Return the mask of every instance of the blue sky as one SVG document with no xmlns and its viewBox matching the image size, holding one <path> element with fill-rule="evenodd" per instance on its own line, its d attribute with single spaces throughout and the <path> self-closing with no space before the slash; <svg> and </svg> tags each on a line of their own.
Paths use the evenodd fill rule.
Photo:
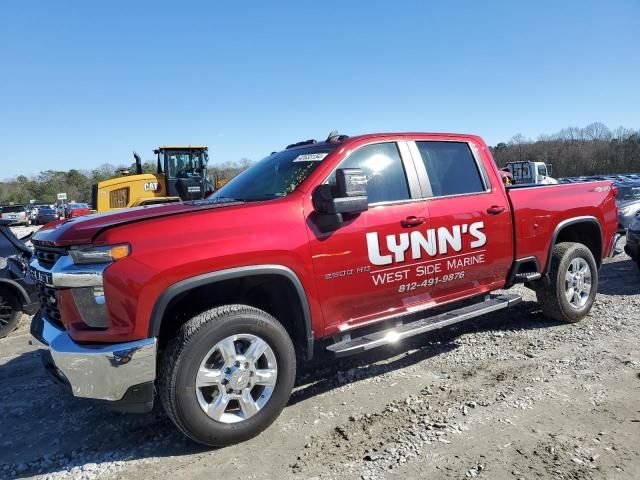
<svg viewBox="0 0 640 480">
<path fill-rule="evenodd" d="M 0 4 L 0 179 L 47 169 L 92 168 L 103 163 L 128 164 L 134 149 L 150 160 L 154 146 L 173 143 L 209 145 L 213 162 L 249 158 L 255 160 L 290 143 L 309 138 L 324 138 L 333 128 L 349 135 L 375 131 L 446 131 L 478 133 L 491 145 L 520 133 L 528 137 L 600 121 L 612 128 L 622 125 L 640 129 L 640 2 L 635 0 L 603 2 L 587 1 L 484 2 L 470 1 L 202 2 L 122 1 L 94 2 L 60 1 L 7 1 Z"/>
</svg>

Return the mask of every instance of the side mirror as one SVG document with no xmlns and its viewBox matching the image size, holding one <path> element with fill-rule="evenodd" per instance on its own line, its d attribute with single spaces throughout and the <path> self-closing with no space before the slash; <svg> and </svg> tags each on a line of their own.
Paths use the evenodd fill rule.
<svg viewBox="0 0 640 480">
<path fill-rule="evenodd" d="M 343 224 L 344 215 L 356 215 L 368 209 L 367 181 L 363 170 L 358 168 L 336 169 L 336 186 L 325 184 L 318 186 L 313 193 L 312 198 L 314 209 L 318 216 L 318 225 L 321 231 L 329 231 L 334 230 Z"/>
</svg>

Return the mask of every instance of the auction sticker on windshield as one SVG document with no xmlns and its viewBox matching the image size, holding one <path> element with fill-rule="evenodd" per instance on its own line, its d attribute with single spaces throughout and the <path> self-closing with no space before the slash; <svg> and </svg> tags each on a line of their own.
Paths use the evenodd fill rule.
<svg viewBox="0 0 640 480">
<path fill-rule="evenodd" d="M 323 160 L 328 154 L 329 153 L 307 153 L 309 154 L 304 154 L 300 155 L 293 160 L 293 162 L 318 162 Z"/>
</svg>

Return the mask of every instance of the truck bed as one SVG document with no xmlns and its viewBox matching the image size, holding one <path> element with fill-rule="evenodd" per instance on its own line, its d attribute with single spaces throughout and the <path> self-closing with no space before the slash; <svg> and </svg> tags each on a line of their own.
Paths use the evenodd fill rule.
<svg viewBox="0 0 640 480">
<path fill-rule="evenodd" d="M 528 185 L 508 187 L 507 194 L 514 217 L 515 260 L 534 257 L 543 271 L 547 263 L 551 245 L 559 229 L 577 219 L 591 218 L 598 223 L 603 247 L 598 262 L 609 254 L 617 220 L 617 208 L 615 202 L 615 192 L 611 181 L 596 181 L 584 183 L 548 185 Z"/>
</svg>

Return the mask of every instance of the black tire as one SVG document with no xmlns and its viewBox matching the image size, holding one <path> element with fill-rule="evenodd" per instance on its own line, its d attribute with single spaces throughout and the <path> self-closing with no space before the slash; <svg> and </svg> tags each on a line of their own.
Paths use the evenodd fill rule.
<svg viewBox="0 0 640 480">
<path fill-rule="evenodd" d="M 245 441 L 261 433 L 277 418 L 289 400 L 294 384 L 296 368 L 296 359 L 294 347 L 286 330 L 275 318 L 263 311 L 246 305 L 228 305 L 211 309 L 192 318 L 182 325 L 169 342 L 161 358 L 158 384 L 160 399 L 168 416 L 183 433 L 194 441 L 209 446 L 224 446 Z M 229 335 L 255 335 L 268 344 L 277 361 L 277 379 L 270 397 L 257 413 L 236 423 L 226 423 L 215 420 L 205 413 L 199 402 L 196 390 L 196 375 L 208 352 Z"/>
<path fill-rule="evenodd" d="M 535 289 L 537 299 L 545 315 L 553 319 L 564 322 L 574 323 L 579 321 L 587 315 L 591 309 L 597 292 L 598 284 L 598 269 L 592 253 L 587 247 L 579 243 L 564 242 L 554 245 L 551 255 L 551 263 L 547 287 L 539 282 Z M 591 287 L 584 305 L 577 306 L 570 303 L 565 293 L 569 285 L 565 278 L 572 262 L 577 259 L 583 259 L 589 267 L 591 279 Z"/>
<path fill-rule="evenodd" d="M 12 291 L 0 287 L 0 338 L 4 338 L 16 328 L 20 320 L 22 313 L 22 305 L 18 297 Z"/>
</svg>

